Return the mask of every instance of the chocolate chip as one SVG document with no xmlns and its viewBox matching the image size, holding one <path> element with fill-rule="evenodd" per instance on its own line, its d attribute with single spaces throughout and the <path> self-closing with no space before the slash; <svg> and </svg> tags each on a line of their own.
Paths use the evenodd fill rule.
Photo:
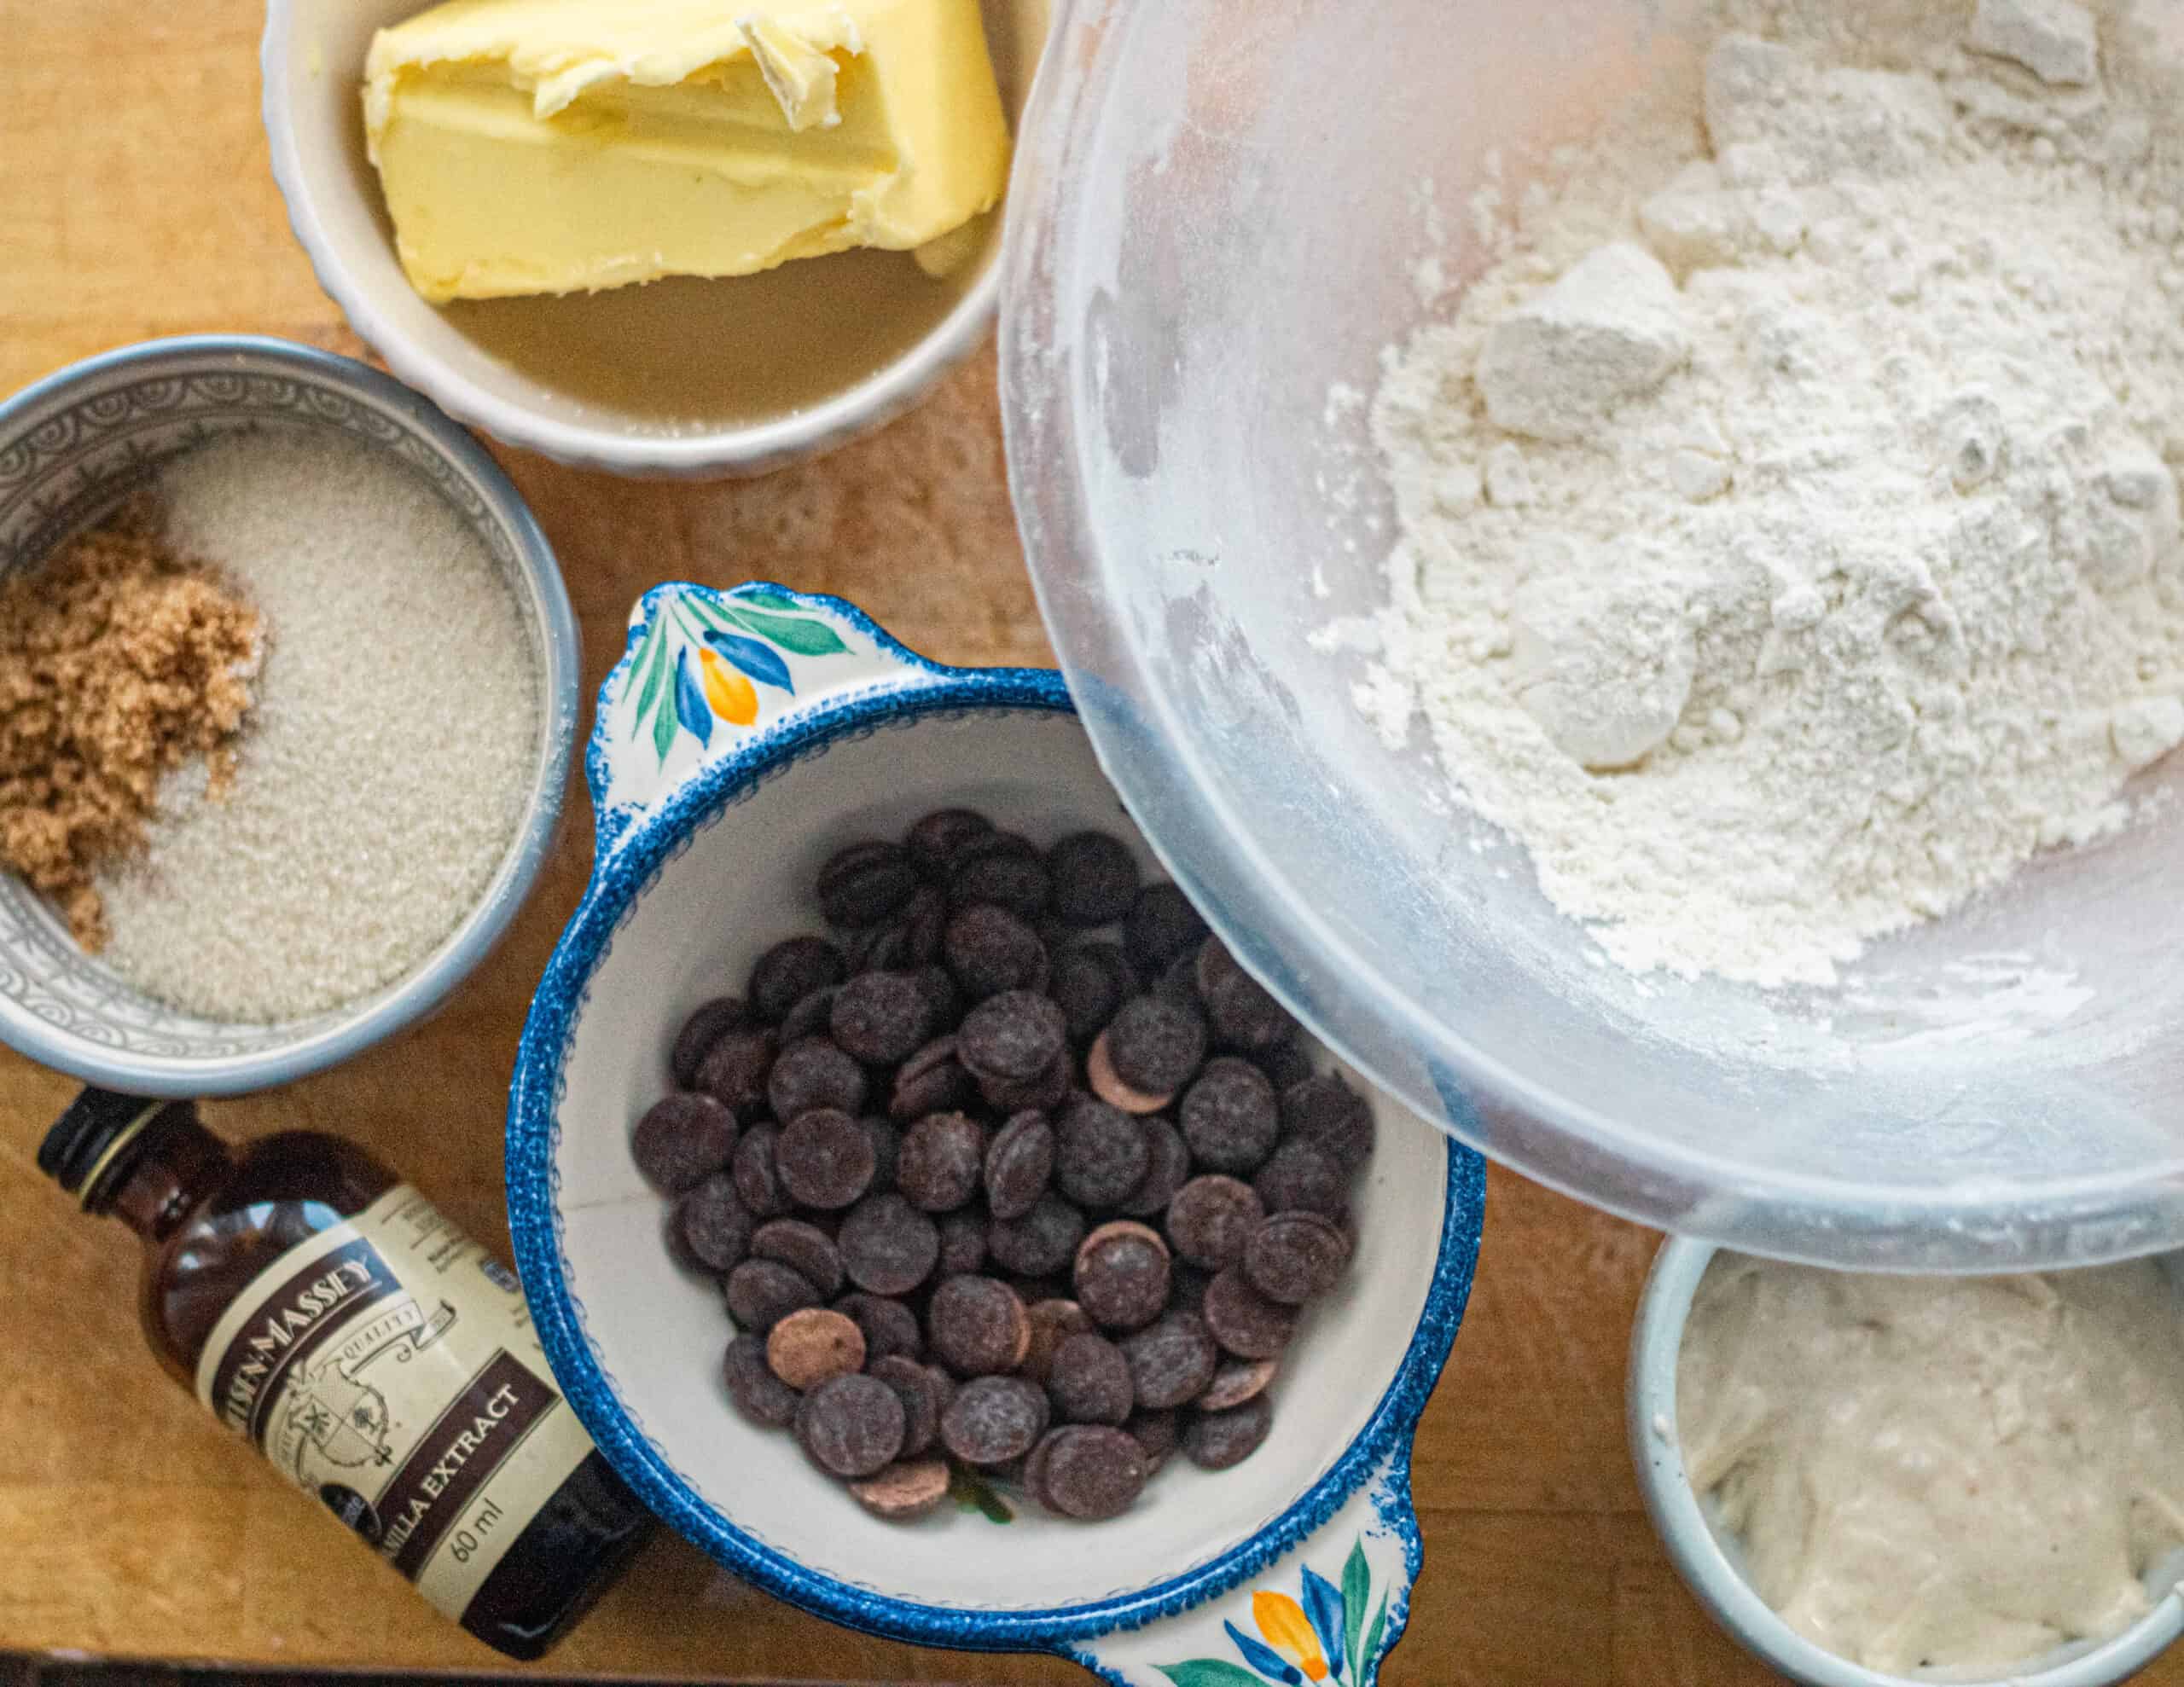
<svg viewBox="0 0 2184 1687">
<path fill-rule="evenodd" d="M 950 1489 L 951 1477 L 948 1463 L 941 1458 L 893 1463 L 872 1476 L 848 1483 L 848 1490 L 857 1501 L 875 1516 L 889 1521 L 909 1521 L 933 1512 L 945 1502 Z"/>
<path fill-rule="evenodd" d="M 1171 884 L 1155 884 L 1141 890 L 1124 921 L 1124 944 L 1130 960 L 1144 974 L 1157 975 L 1178 957 L 1194 952 L 1207 934 L 1206 925 L 1182 892 Z"/>
<path fill-rule="evenodd" d="M 1196 1413 L 1183 1430 L 1180 1445 L 1186 1456 L 1201 1469 L 1210 1471 L 1225 1470 L 1244 1461 L 1263 1442 L 1271 1427 L 1272 1410 L 1267 1395 L 1261 1394 L 1229 1410 Z"/>
<path fill-rule="evenodd" d="M 1347 1178 L 1338 1162 L 1323 1150 L 1306 1141 L 1294 1139 L 1281 1143 L 1252 1181 L 1268 1214 L 1295 1210 L 1312 1211 L 1331 1219 L 1339 1219 L 1345 1211 Z"/>
<path fill-rule="evenodd" d="M 1021 1463 L 1021 1482 L 1026 1493 L 1044 1509 L 1050 1512 L 1057 1512 L 1057 1508 L 1046 1488 L 1044 1481 L 1046 1464 L 1060 1429 L 1050 1429 Z"/>
<path fill-rule="evenodd" d="M 1224 944 L 1217 937 L 1209 937 L 1198 953 L 1195 966 L 1196 992 L 1204 1004 L 1214 1041 L 1223 1046 L 1251 1053 L 1275 1045 L 1293 1029 L 1294 1021 L 1275 999 L 1238 965 Z"/>
<path fill-rule="evenodd" d="M 809 1391 L 834 1378 L 861 1371 L 866 1361 L 866 1347 L 859 1327 L 845 1314 L 812 1306 L 790 1313 L 774 1324 L 768 1334 L 766 1349 L 769 1365 L 781 1381 L 800 1391 Z"/>
<path fill-rule="evenodd" d="M 1147 1174 L 1151 1154 L 1143 1130 L 1134 1118 L 1092 1097 L 1080 1096 L 1071 1101 L 1055 1122 L 1056 1147 L 1054 1180 L 1061 1195 L 1083 1207 L 1113 1207 L 1126 1198 Z"/>
<path fill-rule="evenodd" d="M 1043 1073 L 1022 1081 L 981 1078 L 977 1081 L 980 1095 L 990 1107 L 1006 1113 L 1031 1109 L 1052 1109 L 1067 1098 L 1072 1087 L 1073 1064 L 1067 1047 L 1060 1050 Z"/>
<path fill-rule="evenodd" d="M 1174 1099 L 1172 1093 L 1142 1092 L 1124 1082 L 1116 1072 L 1112 1064 L 1109 1038 L 1104 1031 L 1092 1043 L 1086 1059 L 1086 1085 L 1095 1097 L 1118 1110 L 1136 1116 L 1149 1116 L 1165 1110 Z"/>
<path fill-rule="evenodd" d="M 1048 997 L 1025 990 L 1012 990 L 988 998 L 969 1012 L 958 1031 L 958 1058 L 975 1079 L 1021 1084 L 1041 1077 L 1067 1049 L 1066 1025 L 1061 1010 Z"/>
<path fill-rule="evenodd" d="M 1148 1474 L 1156 1473 L 1175 1452 L 1180 1438 L 1180 1425 L 1177 1415 L 1173 1410 L 1138 1411 L 1124 1428 L 1137 1441 L 1146 1461 Z"/>
<path fill-rule="evenodd" d="M 1135 1400 L 1131 1368 L 1121 1348 L 1101 1335 L 1089 1333 L 1072 1336 L 1061 1342 L 1053 1355 L 1046 1385 L 1057 1416 L 1065 1422 L 1120 1425 L 1129 1418 Z"/>
<path fill-rule="evenodd" d="M 923 1332 L 915 1313 L 901 1301 L 862 1291 L 853 1291 L 837 1299 L 833 1307 L 857 1323 L 865 1340 L 868 1365 L 890 1357 L 920 1358 L 924 1349 Z"/>
<path fill-rule="evenodd" d="M 1170 1253 L 1165 1241 L 1149 1227 L 1132 1220 L 1117 1220 L 1101 1226 L 1084 1238 L 1075 1256 L 1073 1280 L 1077 1300 L 1095 1322 L 1105 1328 L 1126 1330 L 1139 1329 L 1159 1317 L 1168 1301 Z"/>
<path fill-rule="evenodd" d="M 787 1313 L 819 1304 L 822 1297 L 810 1282 L 789 1267 L 771 1260 L 747 1259 L 729 1272 L 723 1284 L 725 1307 L 740 1330 L 750 1334 L 764 1335 Z"/>
<path fill-rule="evenodd" d="M 1281 1109 L 1272 1084 L 1255 1065 L 1236 1057 L 1223 1056 L 1210 1061 L 1185 1093 L 1178 1115 L 1181 1128 L 1196 1165 L 1205 1171 L 1248 1176 L 1263 1164 L 1274 1150 L 1281 1129 Z"/>
<path fill-rule="evenodd" d="M 816 991 L 839 983 L 846 977 L 845 961 L 839 948 L 825 939 L 812 935 L 791 938 L 767 950 L 754 965 L 747 993 L 751 1012 L 764 1023 L 778 1023 L 796 1004 Z"/>
<path fill-rule="evenodd" d="M 907 1357 L 892 1356 L 869 1361 L 868 1373 L 894 1388 L 902 1400 L 905 1413 L 904 1442 L 899 1457 L 917 1458 L 928 1452 L 938 1440 L 941 1414 L 948 1400 L 936 1371 Z"/>
<path fill-rule="evenodd" d="M 1049 1297 L 1031 1301 L 1026 1309 L 1031 1336 L 1020 1373 L 1043 1385 L 1049 1380 L 1054 1355 L 1060 1345 L 1072 1336 L 1096 1333 L 1094 1323 L 1076 1301 L 1064 1298 Z"/>
<path fill-rule="evenodd" d="M 913 975 L 927 996 L 930 1010 L 930 1023 L 938 1029 L 952 1031 L 962 1017 L 965 1006 L 964 993 L 947 965 L 932 963 L 915 969 Z"/>
<path fill-rule="evenodd" d="M 939 1220 L 940 1256 L 938 1272 L 943 1277 L 979 1273 L 984 1268 L 987 1256 L 986 1219 L 968 1208 L 949 1213 Z"/>
<path fill-rule="evenodd" d="M 857 1203 L 844 1220 L 837 1241 L 845 1273 L 857 1286 L 870 1294 L 892 1296 L 908 1294 L 926 1281 L 933 1272 L 940 1250 L 940 1238 L 932 1220 L 898 1193 L 870 1195 Z"/>
<path fill-rule="evenodd" d="M 1202 1412 L 1224 1411 L 1237 1406 L 1263 1393 L 1278 1371 L 1278 1362 L 1273 1359 L 1256 1360 L 1228 1359 L 1217 1368 L 1211 1383 L 1195 1403 Z"/>
<path fill-rule="evenodd" d="M 1269 1217 L 1251 1238 L 1242 1261 L 1243 1272 L 1252 1285 L 1270 1300 L 1290 1305 L 1300 1304 L 1333 1288 L 1348 1266 L 1352 1249 L 1349 1237 L 1330 1220 L 1310 1211 L 1291 1211 Z"/>
<path fill-rule="evenodd" d="M 854 1116 L 863 1109 L 868 1083 L 859 1062 L 824 1038 L 815 1035 L 785 1046 L 775 1061 L 768 1082 L 768 1095 L 775 1119 L 787 1127 L 809 1111 L 826 1110 Z"/>
<path fill-rule="evenodd" d="M 1220 1272 L 1207 1288 L 1202 1315 L 1223 1349 L 1241 1359 L 1255 1359 L 1279 1358 L 1293 1336 L 1297 1321 L 1296 1308 L 1269 1299 L 1254 1288 L 1239 1267 L 1232 1267 Z"/>
<path fill-rule="evenodd" d="M 801 1206 L 830 1211 L 850 1206 L 869 1188 L 876 1169 L 876 1156 L 872 1139 L 858 1122 L 847 1113 L 824 1107 L 804 1112 L 783 1128 L 775 1151 L 775 1168 L 782 1188 Z"/>
<path fill-rule="evenodd" d="M 1254 1058 L 1279 1093 L 1286 1095 L 1290 1088 L 1315 1075 L 1311 1057 L 1301 1032 L 1293 1031 L 1269 1047 L 1255 1052 Z"/>
<path fill-rule="evenodd" d="M 890 1117 L 905 1126 L 931 1113 L 953 1111 L 972 1099 L 973 1085 L 956 1058 L 956 1039 L 952 1034 L 929 1042 L 906 1060 L 896 1074 L 889 1108 Z"/>
<path fill-rule="evenodd" d="M 978 904 L 963 909 L 951 918 L 944 938 L 944 957 L 948 971 L 966 995 L 974 1002 L 1011 989 L 1037 989 L 1044 984 L 1048 970 L 1047 950 L 1030 925 L 1014 913 L 991 904 Z"/>
<path fill-rule="evenodd" d="M 996 1221 L 988 1228 L 988 1249 L 992 1260 L 1006 1271 L 1029 1277 L 1041 1277 L 1069 1268 L 1086 1227 L 1080 1210 L 1051 1192 L 1041 1196 L 1031 1211 L 1019 1219 Z"/>
<path fill-rule="evenodd" d="M 729 1109 L 741 1122 L 749 1123 L 765 1111 L 767 1085 L 775 1055 L 775 1035 L 763 1029 L 741 1028 L 724 1032 L 714 1043 L 698 1069 L 697 1088 Z"/>
<path fill-rule="evenodd" d="M 872 1142 L 874 1157 L 874 1171 L 867 1193 L 874 1194 L 888 1192 L 895 1187 L 902 1133 L 888 1119 L 867 1114 L 857 1122 Z"/>
<path fill-rule="evenodd" d="M 1060 950 L 1054 956 L 1048 990 L 1064 1015 L 1066 1032 L 1072 1043 L 1081 1047 L 1091 1042 L 1136 988 L 1136 977 L 1120 948 L 1110 943 L 1079 943 Z"/>
<path fill-rule="evenodd" d="M 912 827 L 906 838 L 906 848 L 918 871 L 932 882 L 943 883 L 965 847 L 995 831 L 991 820 L 973 810 L 956 809 L 938 811 L 923 818 Z"/>
<path fill-rule="evenodd" d="M 747 1419 L 768 1428 L 784 1428 L 793 1421 L 800 1401 L 798 1393 L 779 1379 L 768 1365 L 766 1338 L 756 1333 L 738 1334 L 728 1345 L 723 1364 L 723 1380 L 732 1404 Z"/>
<path fill-rule="evenodd" d="M 829 1023 L 833 1040 L 841 1051 L 858 1061 L 874 1065 L 893 1064 L 907 1059 L 926 1042 L 932 1029 L 931 1006 L 923 987 L 914 976 L 903 972 L 875 971 L 857 976 L 839 988 L 834 998 Z"/>
<path fill-rule="evenodd" d="M 820 869 L 817 890 L 822 913 L 832 925 L 849 929 L 863 929 L 881 924 L 907 904 L 918 887 L 918 878 L 909 852 L 903 846 L 881 840 L 853 844 L 837 853 Z"/>
<path fill-rule="evenodd" d="M 1105 1521 L 1125 1512 L 1143 1491 L 1148 1475 L 1142 1450 L 1136 1440 L 1121 1429 L 1095 1425 L 1071 1425 L 1057 1432 L 1042 1464 L 1042 1493 L 1054 1510 L 1079 1521 Z"/>
<path fill-rule="evenodd" d="M 640 1172 L 657 1188 L 667 1194 L 680 1194 L 728 1165 L 739 1139 L 735 1113 L 710 1095 L 680 1092 L 659 1100 L 638 1120 L 630 1138 L 631 1154 Z"/>
<path fill-rule="evenodd" d="M 1145 996 L 1125 1004 L 1104 1033 L 1114 1072 L 1127 1086 L 1147 1093 L 1172 1094 L 1181 1090 L 1198 1071 L 1205 1057 L 1207 1035 L 1204 1017 L 1188 1005 L 1156 996 Z"/>
<path fill-rule="evenodd" d="M 1151 1219 L 1163 1215 L 1191 1174 L 1190 1153 L 1182 1133 L 1163 1119 L 1147 1118 L 1140 1124 L 1148 1151 L 1148 1169 L 1136 1189 L 1119 1205 L 1128 1215 Z"/>
<path fill-rule="evenodd" d="M 1223 1174 L 1209 1174 L 1191 1179 L 1178 1192 L 1167 1210 L 1166 1233 L 1177 1255 L 1195 1265 L 1214 1272 L 1241 1261 L 1247 1244 L 1265 1217 L 1263 1204 L 1251 1186 Z"/>
<path fill-rule="evenodd" d="M 982 1170 L 985 1147 L 984 1133 L 976 1122 L 961 1113 L 933 1114 L 915 1123 L 904 1134 L 897 1168 L 897 1189 L 915 1204 L 930 1213 L 950 1212 L 966 1204 L 976 1191 Z"/>
<path fill-rule="evenodd" d="M 815 1287 L 822 1299 L 830 1299 L 842 1290 L 844 1274 L 843 1259 L 835 1242 L 810 1221 L 781 1217 L 759 1226 L 751 1238 L 749 1251 L 757 1257 L 774 1260 L 794 1269 Z"/>
<path fill-rule="evenodd" d="M 814 1036 L 824 1037 L 829 1033 L 834 1003 L 842 987 L 832 984 L 802 999 L 782 1020 L 779 1031 L 778 1042 L 782 1046 Z"/>
<path fill-rule="evenodd" d="M 805 1452 L 819 1467 L 840 1478 L 860 1478 L 872 1475 L 893 1461 L 903 1450 L 907 1421 L 900 1397 L 885 1382 L 865 1374 L 838 1376 L 804 1396 L 794 1418 L 794 1435 Z"/>
<path fill-rule="evenodd" d="M 950 1452 L 965 1463 L 981 1467 L 995 1466 L 1028 1453 L 1046 1430 L 1050 1411 L 1045 1393 L 1019 1377 L 986 1375 L 963 1384 L 941 1417 L 941 1440 Z"/>
<path fill-rule="evenodd" d="M 689 1017 L 676 1038 L 670 1056 L 670 1070 L 676 1087 L 687 1090 L 700 1087 L 698 1070 L 706 1056 L 723 1035 L 748 1023 L 747 1009 L 740 999 L 723 996 L 704 1003 Z"/>
<path fill-rule="evenodd" d="M 989 1210 L 996 1220 L 1014 1220 L 1029 1213 L 1047 1189 L 1055 1164 L 1056 1139 L 1051 1123 L 1043 1112 L 1027 1110 L 1013 1116 L 995 1137 L 986 1153 L 982 1173 Z"/>
<path fill-rule="evenodd" d="M 738 1196 L 755 1219 L 765 1219 L 785 1213 L 790 1206 L 787 1196 L 781 1188 L 776 1174 L 775 1151 L 780 1133 L 778 1126 L 762 1122 L 744 1133 L 733 1155 L 729 1169 Z"/>
<path fill-rule="evenodd" d="M 1371 1104 L 1338 1075 L 1316 1075 L 1283 1092 L 1281 1099 L 1281 1128 L 1286 1139 L 1308 1144 L 1329 1156 L 1345 1174 L 1356 1172 L 1372 1154 L 1376 1133 Z"/>
<path fill-rule="evenodd" d="M 1167 1409 L 1195 1400 L 1214 1377 L 1220 1359 L 1217 1342 L 1203 1317 L 1191 1311 L 1170 1311 L 1148 1327 L 1126 1338 L 1121 1345 L 1132 1375 L 1135 1400 L 1147 1409 Z"/>
<path fill-rule="evenodd" d="M 933 1354 L 959 1376 L 977 1377 L 1011 1372 L 1025 1359 L 1030 1343 L 1030 1325 L 1023 1301 L 1005 1284 L 990 1277 L 962 1276 L 946 1279 L 934 1290 L 926 1314 L 928 1343 Z"/>
<path fill-rule="evenodd" d="M 684 1249 L 694 1261 L 714 1272 L 725 1272 L 741 1262 L 750 1249 L 755 1221 L 736 1192 L 733 1179 L 723 1172 L 713 1174 L 682 1195 L 673 1211 L 672 1226 Z"/>
<path fill-rule="evenodd" d="M 1046 909 L 1052 885 L 1046 867 L 1027 841 L 1010 834 L 996 832 L 970 842 L 958 855 L 947 882 L 950 905 L 961 909 L 980 904 L 997 905 L 1026 921 L 1036 919 Z"/>
<path fill-rule="evenodd" d="M 1137 897 L 1140 876 L 1136 859 L 1127 844 L 1109 834 L 1087 831 L 1064 838 L 1048 853 L 1047 864 L 1052 887 L 1052 908 L 1057 918 L 1074 927 L 1094 928 L 1121 921 L 1129 914 Z"/>
</svg>

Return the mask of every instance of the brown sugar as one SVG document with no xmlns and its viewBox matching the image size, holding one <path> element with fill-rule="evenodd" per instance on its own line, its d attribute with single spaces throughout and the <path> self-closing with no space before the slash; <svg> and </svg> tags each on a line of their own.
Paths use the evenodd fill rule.
<svg viewBox="0 0 2184 1687">
<path fill-rule="evenodd" d="M 78 941 L 94 952 L 105 942 L 104 906 L 92 879 L 101 864 L 142 847 L 162 777 L 195 756 L 206 758 L 212 793 L 218 796 L 234 777 L 235 739 L 250 707 L 261 641 L 259 614 L 207 565 L 176 555 L 164 542 L 157 503 L 139 496 L 106 523 L 69 541 L 44 563 L 0 581 L 0 863 L 57 902 Z"/>
</svg>

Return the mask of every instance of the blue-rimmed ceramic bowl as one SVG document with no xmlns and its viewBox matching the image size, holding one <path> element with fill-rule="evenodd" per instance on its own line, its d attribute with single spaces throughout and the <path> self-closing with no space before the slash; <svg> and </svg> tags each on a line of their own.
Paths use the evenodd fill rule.
<svg viewBox="0 0 2184 1687">
<path fill-rule="evenodd" d="M 1685 1465 L 1677 1433 L 1676 1367 L 1692 1305 L 1718 1249 L 1697 1239 L 1673 1238 L 1658 1254 L 1646 1287 L 1634 1330 L 1627 1397 L 1627 1430 L 1646 1508 L 1675 1566 L 1696 1597 L 1726 1632 L 1774 1670 L 1806 1687 L 1929 1687 L 1939 1681 L 1961 1687 L 2117 1687 L 2146 1667 L 2184 1632 L 2184 1586 L 2178 1583 L 2175 1554 L 2152 1567 L 2146 1580 L 2152 1609 L 2129 1626 L 2103 1640 L 2073 1643 L 2010 1669 L 1992 1673 L 1956 1670 L 1897 1676 L 1855 1664 L 1815 1644 L 1774 1611 L 1745 1578 L 1740 1545 L 1734 1533 L 1718 1525 L 1711 1504 L 1696 1493 Z"/>
<path fill-rule="evenodd" d="M 631 1163 L 630 1126 L 668 1084 L 665 1049 L 682 1020 L 704 999 L 740 989 L 750 964 L 770 944 L 820 923 L 809 889 L 819 864 L 851 840 L 896 834 L 933 807 L 969 803 L 1041 841 L 1085 826 L 1132 832 L 1053 672 L 950 670 L 918 658 L 845 603 L 754 586 L 726 594 L 676 584 L 649 593 L 635 612 L 627 656 L 604 685 L 587 765 L 600 832 L 595 875 L 548 968 L 522 1041 L 512 1096 L 507 1157 L 515 1247 L 542 1339 L 565 1391 L 615 1467 L 662 1516 L 736 1573 L 801 1607 L 858 1628 L 919 1643 L 995 1649 L 1050 1649 L 1140 1687 L 1287 1687 L 1308 1678 L 1368 1684 L 1403 1627 L 1421 1553 L 1408 1480 L 1414 1429 L 1461 1321 L 1480 1235 L 1484 1174 L 1478 1157 L 1389 1104 L 1356 1199 L 1359 1246 L 1346 1288 L 1310 1318 L 1276 1387 L 1274 1432 L 1252 1459 L 1217 1477 L 1173 1460 L 1126 1516 L 1090 1528 L 1059 1521 L 1002 1492 L 991 1510 L 950 1508 L 909 1526 L 875 1520 L 805 1463 L 784 1435 L 751 1426 L 729 1408 L 718 1368 L 729 1330 L 714 1288 L 677 1271 L 661 1244 L 662 1204 Z"/>
<path fill-rule="evenodd" d="M 167 461 L 213 438 L 253 429 L 334 432 L 398 461 L 427 483 L 476 536 L 508 583 L 531 649 L 538 688 L 537 727 L 521 816 L 492 878 L 464 919 L 402 977 L 353 1001 L 307 1017 L 272 1023 L 229 1023 L 182 1012 L 138 992 L 78 947 L 48 904 L 11 876 L 0 875 L 0 1039 L 38 1062 L 102 1086 L 142 1096 L 215 1096 L 275 1087 L 340 1062 L 400 1030 L 436 1006 L 491 951 L 524 901 L 550 847 L 561 816 L 581 690 L 574 622 L 554 554 L 519 493 L 482 446 L 427 400 L 363 363 L 275 339 L 223 335 L 154 340 L 69 367 L 0 403 L 0 573 L 31 565 L 148 481 Z"/>
</svg>

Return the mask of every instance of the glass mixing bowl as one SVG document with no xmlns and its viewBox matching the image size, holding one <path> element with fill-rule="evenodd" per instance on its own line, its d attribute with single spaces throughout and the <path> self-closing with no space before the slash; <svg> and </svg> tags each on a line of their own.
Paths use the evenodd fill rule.
<svg viewBox="0 0 2184 1687">
<path fill-rule="evenodd" d="M 1623 973 L 1541 896 L 1522 851 L 1454 806 L 1428 751 L 1390 751 L 1349 702 L 1366 658 L 1313 642 L 1316 629 L 1380 606 L 1391 511 L 1366 443 L 1362 410 L 1385 347 L 1428 318 L 1418 265 L 1431 257 L 1454 286 L 1478 267 L 1465 208 L 1501 146 L 1521 188 L 1520 159 L 1584 132 L 1603 107 L 1653 77 L 1694 73 L 1702 43 L 1653 0 L 1076 0 L 1062 7 L 1026 122 L 1012 194 L 1002 358 L 1010 473 L 1047 622 L 1105 766 L 1158 849 L 1240 955 L 1323 1039 L 1454 1134 L 1541 1180 L 1620 1213 L 1746 1250 L 1869 1269 L 2000 1270 L 2091 1262 L 2184 1244 L 2184 1123 L 2177 1117 L 2184 964 L 2166 924 L 2184 895 L 2184 805 L 2172 801 L 2102 845 L 2046 859 L 1955 916 L 1875 946 L 1838 990 L 1774 992 Z M 2184 49 L 2184 0 L 2152 0 L 2150 15 Z M 2184 756 L 2146 783 L 2184 785 Z"/>
</svg>

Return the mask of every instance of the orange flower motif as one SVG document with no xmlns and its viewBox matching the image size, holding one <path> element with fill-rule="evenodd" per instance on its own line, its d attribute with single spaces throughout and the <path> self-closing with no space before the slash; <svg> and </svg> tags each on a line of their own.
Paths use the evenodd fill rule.
<svg viewBox="0 0 2184 1687">
<path fill-rule="evenodd" d="M 1299 1602 L 1283 1593 L 1260 1590 L 1252 1595 L 1252 1612 L 1255 1623 L 1268 1643 L 1301 1670 L 1310 1682 L 1325 1680 L 1329 1670 L 1317 1637 Z"/>
<path fill-rule="evenodd" d="M 735 725 L 749 726 L 756 721 L 758 710 L 758 699 L 754 686 L 741 673 L 729 665 L 712 648 L 700 648 L 700 654 L 703 688 L 707 703 L 714 713 Z"/>
</svg>

